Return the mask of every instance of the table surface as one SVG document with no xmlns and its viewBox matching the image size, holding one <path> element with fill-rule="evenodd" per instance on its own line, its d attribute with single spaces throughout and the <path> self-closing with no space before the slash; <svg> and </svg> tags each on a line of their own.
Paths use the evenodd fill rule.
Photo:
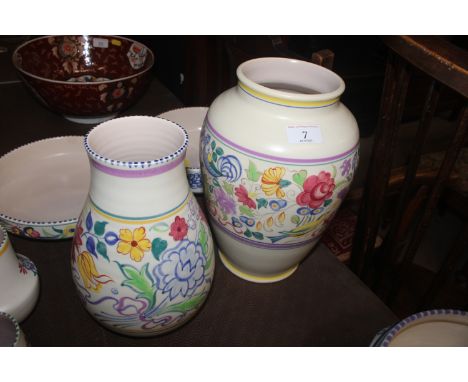
<svg viewBox="0 0 468 382">
<path fill-rule="evenodd" d="M 13 246 L 17 252 L 25 255 L 36 263 L 42 284 L 38 304 L 32 313 L 21 325 L 32 346 L 367 346 L 377 331 L 397 321 L 397 317 L 346 267 L 321 245 L 308 256 L 291 277 L 278 283 L 268 284 L 256 284 L 239 279 L 228 271 L 217 258 L 214 281 L 207 301 L 194 318 L 182 327 L 170 333 L 150 338 L 132 338 L 113 333 L 99 325 L 85 310 L 81 304 L 73 284 L 70 266 L 71 240 L 55 241 L 36 241 L 10 235 Z M 94 126 L 75 124 L 48 110 L 37 101 L 22 83 L 2 83 L 0 74 L 0 114 L 2 137 L 0 141 L 0 155 L 23 144 L 48 137 L 66 135 L 83 135 Z M 180 101 L 154 77 L 148 90 L 138 103 L 122 115 L 157 115 L 161 112 L 182 106 Z"/>
</svg>

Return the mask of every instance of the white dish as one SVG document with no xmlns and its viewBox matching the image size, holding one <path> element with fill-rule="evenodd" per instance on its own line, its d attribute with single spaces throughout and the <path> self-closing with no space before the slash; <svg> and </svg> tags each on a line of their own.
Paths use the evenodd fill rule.
<svg viewBox="0 0 468 382">
<path fill-rule="evenodd" d="M 446 309 L 438 309 L 421 312 L 408 317 L 386 330 L 373 340 L 371 346 L 394 347 L 416 347 L 429 346 L 434 347 L 438 346 L 447 347 L 468 346 L 468 312 L 458 310 Z"/>
<path fill-rule="evenodd" d="M 87 196 L 90 179 L 90 172 L 88 159 L 83 146 L 83 136 L 66 136 L 41 140 L 20 147 L 0 157 L 0 221 L 11 233 L 36 239 L 65 239 L 73 236 L 76 223 Z"/>
<path fill-rule="evenodd" d="M 208 111 L 208 107 L 187 107 L 168 111 L 159 115 L 159 117 L 172 121 L 182 126 L 187 132 L 189 136 L 189 144 L 187 150 L 186 159 L 185 163 L 189 184 L 193 192 L 198 193 L 203 193 L 200 169 L 199 151 L 200 141 L 200 133 L 205 118 Z"/>
</svg>

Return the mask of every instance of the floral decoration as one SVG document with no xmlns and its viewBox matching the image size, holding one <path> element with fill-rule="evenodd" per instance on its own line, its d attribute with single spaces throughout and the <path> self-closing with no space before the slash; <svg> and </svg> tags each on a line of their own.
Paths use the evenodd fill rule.
<svg viewBox="0 0 468 382">
<path fill-rule="evenodd" d="M 135 261 L 140 262 L 143 258 L 145 253 L 151 249 L 151 242 L 146 237 L 146 231 L 144 227 L 139 227 L 132 231 L 128 229 L 121 229 L 119 235 L 120 240 L 117 247 L 117 252 L 121 254 L 126 255 L 130 254 L 130 258 Z"/>
<path fill-rule="evenodd" d="M 333 192 L 335 188 L 335 184 L 334 180 L 329 172 L 322 171 L 317 175 L 312 175 L 306 179 L 303 185 L 304 190 L 298 195 L 296 200 L 297 204 L 302 206 L 307 205 L 311 208 L 316 208 L 321 206 L 326 200 L 331 199 Z"/>
<path fill-rule="evenodd" d="M 277 198 L 285 198 L 285 192 L 281 189 L 291 184 L 291 182 L 282 179 L 286 172 L 286 169 L 283 167 L 276 167 L 265 170 L 261 179 L 261 187 L 266 196 L 271 196 L 275 194 Z"/>
<path fill-rule="evenodd" d="M 102 285 L 113 281 L 108 275 L 101 274 L 97 271 L 95 263 L 91 254 L 86 251 L 84 251 L 77 256 L 77 264 L 78 270 L 83 280 L 85 288 L 95 290 L 93 291 L 99 292 L 102 287 Z"/>
<path fill-rule="evenodd" d="M 184 297 L 193 295 L 198 286 L 203 283 L 205 276 L 205 271 L 206 259 L 203 253 L 203 249 L 201 245 L 184 239 L 181 245 L 170 251 L 165 252 L 161 257 L 161 261 L 155 269 L 155 275 L 158 281 L 158 287 L 164 293 L 168 293 L 171 301 L 179 295 Z"/>
<path fill-rule="evenodd" d="M 241 186 L 235 188 L 235 195 L 236 195 L 239 202 L 245 205 L 251 209 L 255 209 L 256 208 L 256 204 L 254 200 L 250 198 L 249 194 L 246 189 L 243 185 L 239 185 Z"/>
<path fill-rule="evenodd" d="M 35 265 L 30 259 L 25 256 L 18 254 L 17 254 L 19 270 L 20 274 L 26 275 L 28 272 L 32 272 L 35 277 L 39 274 Z"/>
<path fill-rule="evenodd" d="M 136 227 L 135 221 L 123 222 L 110 221 L 88 202 L 84 213 L 78 223 L 73 244 L 72 267 L 75 282 L 81 297 L 87 308 L 99 321 L 118 330 L 143 331 L 157 334 L 168 329 L 189 318 L 205 300 L 211 284 L 214 270 L 214 255 L 212 242 L 207 222 L 193 196 L 179 215 Z"/>
<path fill-rule="evenodd" d="M 283 244 L 292 244 L 317 238 L 323 231 L 349 188 L 357 163 L 357 149 L 332 163 L 306 166 L 296 165 L 276 165 L 256 159 L 249 154 L 234 149 L 210 133 L 210 127 L 206 123 L 201 135 L 201 157 L 203 164 L 202 168 L 208 210 L 214 221 L 234 235 L 268 245 L 279 242 Z M 229 162 L 229 172 L 221 166 Z"/>
<path fill-rule="evenodd" d="M 228 196 L 226 192 L 221 188 L 216 188 L 214 191 L 215 196 L 219 204 L 222 211 L 227 214 L 231 214 L 235 213 L 235 211 L 236 205 L 234 200 Z"/>
<path fill-rule="evenodd" d="M 183 239 L 187 234 L 188 230 L 188 226 L 185 219 L 178 216 L 177 215 L 174 221 L 171 225 L 170 227 L 170 231 L 169 235 L 173 237 L 174 240 L 179 241 Z"/>
</svg>

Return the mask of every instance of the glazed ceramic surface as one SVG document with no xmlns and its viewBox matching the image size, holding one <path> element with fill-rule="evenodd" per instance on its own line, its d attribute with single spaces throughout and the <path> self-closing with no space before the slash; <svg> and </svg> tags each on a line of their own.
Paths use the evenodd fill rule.
<svg viewBox="0 0 468 382">
<path fill-rule="evenodd" d="M 138 336 L 151 336 L 174 329 L 189 320 L 201 306 L 208 294 L 212 281 L 214 269 L 214 250 L 209 226 L 188 185 L 183 161 L 188 143 L 187 133 L 177 124 L 160 118 L 136 116 L 116 119 L 103 123 L 92 130 L 85 139 L 85 146 L 91 162 L 91 186 L 89 195 L 76 229 L 72 253 L 72 268 L 74 281 L 86 309 L 102 324 L 110 329 L 124 334 Z"/>
<path fill-rule="evenodd" d="M 202 126 L 208 110 L 208 107 L 188 107 L 176 109 L 160 114 L 159 117 L 164 118 L 177 123 L 183 127 L 187 131 L 189 138 L 189 143 L 185 163 L 189 185 L 194 193 L 203 193 L 203 188 L 200 167 L 199 151 L 200 143 L 200 134 Z"/>
<path fill-rule="evenodd" d="M 154 63 L 154 56 L 150 49 L 138 42 L 118 36 L 48 36 L 31 40 L 18 47 L 13 54 L 13 62 L 21 77 L 39 99 L 50 108 L 64 115 L 70 120 L 80 123 L 98 123 L 116 116 L 120 112 L 132 104 L 143 94 L 150 79 L 150 69 Z"/>
<path fill-rule="evenodd" d="M 278 58 L 264 58 L 245 62 L 238 69 L 239 85 L 223 93 L 211 105 L 202 130 L 201 143 L 202 173 L 210 221 L 219 246 L 223 263 L 239 277 L 256 282 L 274 282 L 288 277 L 316 244 L 347 193 L 358 162 L 358 146 L 359 134 L 355 118 L 338 99 L 344 90 L 344 83 L 336 74 L 324 68 L 307 62 Z"/>
<path fill-rule="evenodd" d="M 5 312 L 0 311 L 0 347 L 22 347 L 27 346 L 27 342 L 23 332 L 20 327 L 16 319 L 11 315 Z"/>
<path fill-rule="evenodd" d="M 25 256 L 15 253 L 7 234 L 6 230 L 0 225 L 0 311 L 8 313 L 12 315 L 20 322 L 24 320 L 31 312 L 36 304 L 39 294 L 39 282 L 38 273 L 35 264 Z"/>
<path fill-rule="evenodd" d="M 441 346 L 445 347 L 450 346 L 468 346 L 468 312 L 464 311 L 448 309 L 439 309 L 420 312 L 410 316 L 391 327 L 384 330 L 375 337 L 371 345 L 384 347 L 391 346 L 432 346 Z"/>
<path fill-rule="evenodd" d="M 68 136 L 47 139 L 34 142 L 11 151 L 0 158 L 0 221 L 11 233 L 35 239 L 65 239 L 73 237 L 77 220 L 88 193 L 90 175 L 89 164 L 86 154 L 82 148 L 84 138 L 80 136 Z"/>
</svg>

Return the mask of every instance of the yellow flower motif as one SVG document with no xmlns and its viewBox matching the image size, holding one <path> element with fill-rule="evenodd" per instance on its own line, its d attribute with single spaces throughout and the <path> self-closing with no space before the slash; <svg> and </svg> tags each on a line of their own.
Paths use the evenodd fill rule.
<svg viewBox="0 0 468 382">
<path fill-rule="evenodd" d="M 285 192 L 281 189 L 282 185 L 282 178 L 286 172 L 285 168 L 281 167 L 273 167 L 275 168 L 270 168 L 265 171 L 261 179 L 262 184 L 261 187 L 263 191 L 267 196 L 272 196 L 274 193 L 279 198 L 285 197 Z"/>
<path fill-rule="evenodd" d="M 267 220 L 267 225 L 268 227 L 272 227 L 273 225 L 273 218 L 270 216 Z"/>
<path fill-rule="evenodd" d="M 119 235 L 120 240 L 117 247 L 117 252 L 126 255 L 130 254 L 131 259 L 135 261 L 140 262 L 144 256 L 144 252 L 148 251 L 151 247 L 151 243 L 150 240 L 146 239 L 146 232 L 144 227 L 141 227 L 134 229 L 133 233 L 128 229 L 121 229 Z"/>
<path fill-rule="evenodd" d="M 263 227 L 261 222 L 259 220 L 256 225 L 256 227 L 257 231 L 263 230 L 262 229 Z"/>
<path fill-rule="evenodd" d="M 78 255 L 77 260 L 77 264 L 78 270 L 84 283 L 85 288 L 93 290 L 97 292 L 101 289 L 103 284 L 113 281 L 109 276 L 100 274 L 98 272 L 92 256 L 89 252 L 85 251 Z"/>
</svg>

